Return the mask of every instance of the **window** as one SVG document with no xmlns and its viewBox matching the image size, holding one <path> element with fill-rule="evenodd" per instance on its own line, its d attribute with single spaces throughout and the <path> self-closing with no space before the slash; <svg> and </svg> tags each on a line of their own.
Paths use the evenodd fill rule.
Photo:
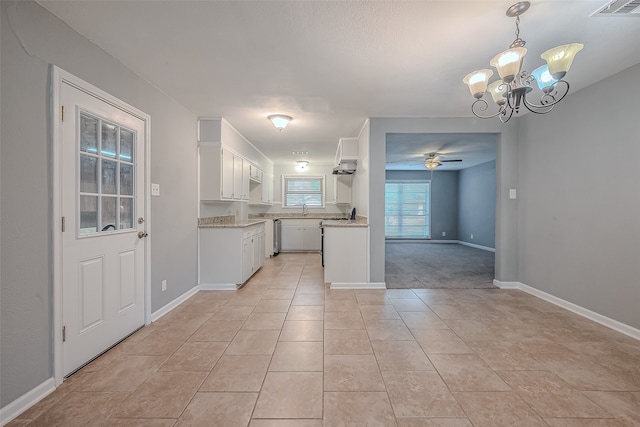
<svg viewBox="0 0 640 427">
<path fill-rule="evenodd" d="M 305 205 L 308 207 L 324 208 L 324 176 L 290 176 L 282 175 L 283 203 L 283 207 L 301 207 Z"/>
<path fill-rule="evenodd" d="M 135 152 L 136 133 L 133 131 L 81 111 L 78 131 L 80 142 L 78 149 L 79 160 L 78 211 L 80 236 L 94 233 L 135 228 L 134 220 L 135 180 Z"/>
<path fill-rule="evenodd" d="M 387 181 L 385 184 L 385 237 L 390 238 L 430 238 L 430 222 L 429 218 L 430 208 L 430 181 Z"/>
</svg>

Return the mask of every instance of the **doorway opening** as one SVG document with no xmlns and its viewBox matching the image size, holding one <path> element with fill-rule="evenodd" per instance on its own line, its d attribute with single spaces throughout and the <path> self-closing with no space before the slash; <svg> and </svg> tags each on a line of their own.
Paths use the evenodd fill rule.
<svg viewBox="0 0 640 427">
<path fill-rule="evenodd" d="M 426 288 L 439 289 L 494 288 L 495 269 L 496 179 L 496 151 L 498 135 L 489 133 L 389 133 L 386 138 L 385 233 L 385 281 L 388 288 Z M 427 191 L 397 195 L 399 186 L 415 190 L 424 187 Z M 429 164 L 436 159 L 436 167 Z"/>
</svg>

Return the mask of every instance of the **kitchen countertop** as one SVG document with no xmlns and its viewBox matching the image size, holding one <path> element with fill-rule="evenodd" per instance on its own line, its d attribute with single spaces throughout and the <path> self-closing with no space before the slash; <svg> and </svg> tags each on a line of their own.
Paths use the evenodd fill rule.
<svg viewBox="0 0 640 427">
<path fill-rule="evenodd" d="M 368 227 L 367 217 L 356 217 L 356 220 L 322 220 L 322 227 Z"/>
<path fill-rule="evenodd" d="M 266 219 L 251 219 L 244 221 L 235 222 L 235 219 L 231 220 L 216 220 L 208 218 L 200 218 L 198 221 L 198 228 L 243 228 L 248 227 L 266 222 Z M 211 217 L 214 218 L 220 218 L 218 217 Z"/>
<path fill-rule="evenodd" d="M 295 214 L 285 213 L 283 214 L 277 213 L 275 214 L 268 214 L 263 217 L 251 217 L 247 220 L 240 221 L 236 222 L 235 216 L 231 215 L 225 216 L 198 218 L 198 228 L 243 228 L 248 227 L 274 219 L 307 219 L 322 220 L 323 227 L 368 227 L 367 217 L 357 215 L 356 220 L 341 220 L 332 218 L 340 218 L 342 215 L 330 214 L 313 214 L 303 215 L 299 213 Z"/>
</svg>

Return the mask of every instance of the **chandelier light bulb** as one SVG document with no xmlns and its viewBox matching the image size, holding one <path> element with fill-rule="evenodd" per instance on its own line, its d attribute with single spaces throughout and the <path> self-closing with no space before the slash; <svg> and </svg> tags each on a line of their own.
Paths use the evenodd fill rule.
<svg viewBox="0 0 640 427">
<path fill-rule="evenodd" d="M 493 71 L 489 69 L 481 69 L 468 74 L 463 80 L 464 83 L 467 84 L 472 95 L 477 98 L 481 98 L 486 90 L 489 78 L 493 75 Z"/>
<path fill-rule="evenodd" d="M 541 54 L 541 58 L 545 60 L 549 68 L 549 73 L 557 80 L 562 79 L 566 74 L 571 66 L 576 54 L 583 49 L 584 45 L 576 43 L 558 46 L 548 50 Z"/>
</svg>

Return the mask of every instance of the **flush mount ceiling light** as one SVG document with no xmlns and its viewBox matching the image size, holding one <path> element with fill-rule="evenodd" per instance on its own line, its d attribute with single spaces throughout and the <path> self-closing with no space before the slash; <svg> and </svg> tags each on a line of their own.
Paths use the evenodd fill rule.
<svg viewBox="0 0 640 427">
<path fill-rule="evenodd" d="M 276 115 L 272 115 L 268 116 L 268 118 L 278 130 L 282 130 L 292 121 L 292 117 L 286 115 L 278 114 L 274 114 Z"/>
<path fill-rule="evenodd" d="M 303 160 L 301 160 L 296 162 L 297 164 L 297 169 L 300 170 L 305 170 L 307 167 L 309 163 L 310 162 Z"/>
<path fill-rule="evenodd" d="M 522 63 L 527 50 L 524 46 L 526 42 L 519 37 L 520 16 L 530 8 L 530 1 L 523 1 L 515 4 L 507 9 L 506 15 L 510 17 L 516 17 L 516 38 L 507 50 L 498 54 L 490 61 L 490 65 L 497 69 L 500 79 L 489 84 L 489 78 L 493 75 L 493 71 L 489 69 L 478 70 L 468 74 L 462 81 L 469 86 L 470 92 L 476 99 L 472 105 L 472 112 L 476 116 L 483 119 L 498 117 L 504 123 L 510 119 L 514 112 L 518 114 L 521 106 L 536 114 L 545 114 L 551 111 L 555 105 L 566 96 L 569 90 L 569 83 L 563 79 L 570 67 L 576 54 L 583 48 L 583 44 L 575 43 L 557 46 L 542 53 L 541 57 L 547 63 L 530 73 L 521 69 Z M 480 114 L 488 109 L 489 105 L 483 98 L 484 92 L 489 92 L 498 108 L 497 113 L 486 115 Z M 532 86 L 535 81 L 541 92 L 539 104 L 529 101 L 526 96 L 534 90 Z"/>
</svg>

